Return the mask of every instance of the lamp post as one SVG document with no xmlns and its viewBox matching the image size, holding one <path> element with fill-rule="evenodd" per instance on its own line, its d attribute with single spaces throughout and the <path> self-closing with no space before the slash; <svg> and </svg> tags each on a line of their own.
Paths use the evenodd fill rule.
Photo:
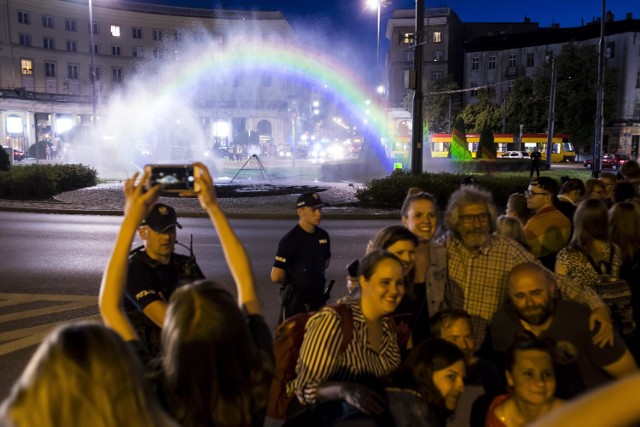
<svg viewBox="0 0 640 427">
<path fill-rule="evenodd" d="M 381 16 L 381 12 L 382 0 L 368 0 L 368 5 L 372 8 L 377 8 L 377 38 L 376 61 L 376 85 L 380 84 L 379 73 L 380 51 L 380 36 Z"/>
</svg>

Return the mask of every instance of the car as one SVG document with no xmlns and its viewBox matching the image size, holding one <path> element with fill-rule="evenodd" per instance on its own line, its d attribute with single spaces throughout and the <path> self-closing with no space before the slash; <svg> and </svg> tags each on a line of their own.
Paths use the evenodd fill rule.
<svg viewBox="0 0 640 427">
<path fill-rule="evenodd" d="M 615 170 L 619 170 L 620 166 L 630 159 L 627 155 L 621 154 L 605 154 L 602 156 L 601 163 L 602 169 L 609 168 Z M 588 159 L 584 161 L 584 167 L 588 169 L 592 169 L 593 165 L 593 159 Z"/>
<path fill-rule="evenodd" d="M 13 152 L 13 157 L 14 161 L 21 161 L 25 159 L 25 155 L 23 151 L 16 148 L 13 148 L 6 146 L 2 148 L 4 148 L 8 153 L 11 149 Z"/>
<path fill-rule="evenodd" d="M 503 152 L 499 158 L 518 158 L 531 159 L 530 154 L 526 151 L 505 151 L 507 152 Z"/>
</svg>

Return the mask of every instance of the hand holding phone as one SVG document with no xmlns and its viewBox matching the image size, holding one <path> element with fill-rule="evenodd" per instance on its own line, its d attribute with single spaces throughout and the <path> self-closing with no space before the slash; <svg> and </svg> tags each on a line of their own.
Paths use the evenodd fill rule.
<svg viewBox="0 0 640 427">
<path fill-rule="evenodd" d="M 195 194 L 194 187 L 195 180 L 194 175 L 194 169 L 192 164 L 181 164 L 167 165 L 158 164 L 154 165 L 145 165 L 145 172 L 149 177 L 147 181 L 147 190 L 159 184 L 161 193 L 171 193 L 183 195 L 191 195 Z"/>
</svg>

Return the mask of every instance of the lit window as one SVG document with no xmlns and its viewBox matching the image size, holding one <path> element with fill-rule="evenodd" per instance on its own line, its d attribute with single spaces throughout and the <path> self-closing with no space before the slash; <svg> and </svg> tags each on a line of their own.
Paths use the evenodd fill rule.
<svg viewBox="0 0 640 427">
<path fill-rule="evenodd" d="M 110 30 L 112 36 L 115 37 L 120 37 L 120 27 L 117 25 L 111 25 Z"/>
<path fill-rule="evenodd" d="M 44 15 L 42 17 L 42 26 L 45 28 L 54 28 L 54 23 L 53 18 L 52 16 Z"/>
<path fill-rule="evenodd" d="M 67 51 L 72 52 L 76 52 L 77 50 L 77 46 L 76 41 L 70 40 L 68 40 L 66 45 L 67 47 Z"/>
<path fill-rule="evenodd" d="M 46 62 L 44 63 L 45 69 L 45 77 L 56 77 L 56 64 L 52 62 Z"/>
<path fill-rule="evenodd" d="M 66 31 L 76 32 L 77 30 L 77 20 L 75 19 L 67 18 L 65 22 L 65 27 Z"/>
<path fill-rule="evenodd" d="M 22 75 L 32 75 L 33 73 L 33 64 L 32 60 L 26 59 L 22 59 L 21 62 L 21 69 Z"/>
<path fill-rule="evenodd" d="M 78 78 L 78 65 L 72 64 L 68 64 L 68 76 L 67 74 L 68 79 L 75 80 L 79 79 Z"/>
<path fill-rule="evenodd" d="M 471 66 L 472 71 L 480 70 L 479 69 L 479 58 L 478 56 L 474 56 L 473 58 L 472 56 L 472 68 Z"/>
<path fill-rule="evenodd" d="M 121 47 L 117 45 L 112 45 L 112 55 L 115 56 L 120 56 L 121 54 Z"/>
<path fill-rule="evenodd" d="M 488 69 L 491 70 L 495 70 L 496 68 L 496 56 L 490 56 L 488 59 Z"/>
<path fill-rule="evenodd" d="M 437 31 L 439 32 L 433 32 L 433 43 L 442 43 L 442 32 Z"/>
<path fill-rule="evenodd" d="M 135 39 L 142 39 L 142 28 L 141 28 L 136 27 L 132 28 L 132 37 Z"/>
<path fill-rule="evenodd" d="M 30 13 L 25 11 L 18 11 L 18 22 L 22 24 L 26 24 L 29 25 L 30 23 Z"/>
<path fill-rule="evenodd" d="M 402 38 L 402 42 L 405 44 L 413 44 L 414 42 L 414 33 L 404 33 L 403 37 Z"/>
</svg>

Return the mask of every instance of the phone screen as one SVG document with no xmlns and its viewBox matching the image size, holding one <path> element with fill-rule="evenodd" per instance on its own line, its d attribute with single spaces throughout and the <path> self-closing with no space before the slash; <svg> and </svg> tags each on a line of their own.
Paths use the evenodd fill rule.
<svg viewBox="0 0 640 427">
<path fill-rule="evenodd" d="M 194 190 L 194 174 L 192 165 L 168 166 L 157 165 L 152 168 L 150 179 L 150 185 L 153 186 L 157 184 L 161 185 L 163 191 L 175 191 Z"/>
</svg>

